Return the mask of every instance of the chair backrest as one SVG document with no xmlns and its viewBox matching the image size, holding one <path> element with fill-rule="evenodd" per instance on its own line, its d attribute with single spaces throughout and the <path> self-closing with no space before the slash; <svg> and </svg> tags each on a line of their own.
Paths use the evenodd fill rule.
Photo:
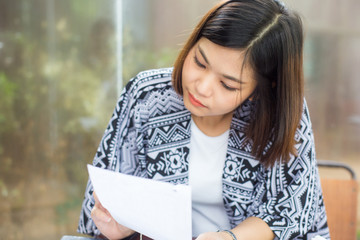
<svg viewBox="0 0 360 240">
<path fill-rule="evenodd" d="M 318 166 L 322 167 L 341 168 L 347 170 L 351 175 L 351 179 L 343 179 L 321 178 L 321 182 L 323 191 L 323 195 L 326 209 L 327 212 L 328 224 L 330 231 L 331 240 L 356 240 L 357 212 L 357 189 L 358 189 L 355 172 L 346 164 L 321 160 L 318 160 Z"/>
</svg>

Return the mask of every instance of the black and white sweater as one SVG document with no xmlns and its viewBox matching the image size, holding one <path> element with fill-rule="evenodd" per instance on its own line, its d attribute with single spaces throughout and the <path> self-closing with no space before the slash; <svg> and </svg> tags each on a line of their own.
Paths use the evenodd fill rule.
<svg viewBox="0 0 360 240">
<path fill-rule="evenodd" d="M 265 168 L 251 154 L 252 145 L 244 144 L 245 138 L 244 131 L 250 119 L 251 108 L 256 107 L 251 101 L 245 101 L 234 113 L 230 129 L 227 153 L 223 173 L 223 201 L 231 226 L 234 227 L 250 216 L 255 216 L 264 220 L 274 232 L 277 239 L 311 239 L 317 235 L 322 236 L 329 240 L 329 232 L 316 161 L 313 136 L 308 110 L 305 102 L 300 125 L 296 133 L 298 157 L 294 157 L 286 164 L 279 161 L 271 168 Z M 185 107 L 181 96 L 176 93 L 172 86 L 172 68 L 166 68 L 141 72 L 127 84 L 118 101 L 114 112 L 102 139 L 93 162 L 95 166 L 133 175 L 179 184 L 187 184 L 189 168 L 188 160 L 189 154 L 191 114 Z M 78 228 L 79 232 L 92 235 L 100 234 L 89 215 L 94 204 L 92 184 L 89 180 L 86 190 Z"/>
</svg>

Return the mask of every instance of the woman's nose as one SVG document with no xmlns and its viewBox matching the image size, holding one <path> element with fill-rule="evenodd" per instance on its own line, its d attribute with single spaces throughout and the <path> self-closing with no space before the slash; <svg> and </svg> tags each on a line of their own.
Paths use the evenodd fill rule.
<svg viewBox="0 0 360 240">
<path fill-rule="evenodd" d="M 212 74 L 204 74 L 197 80 L 196 85 L 196 90 L 198 94 L 204 97 L 210 97 L 213 91 L 214 83 L 214 76 L 213 78 Z"/>
</svg>

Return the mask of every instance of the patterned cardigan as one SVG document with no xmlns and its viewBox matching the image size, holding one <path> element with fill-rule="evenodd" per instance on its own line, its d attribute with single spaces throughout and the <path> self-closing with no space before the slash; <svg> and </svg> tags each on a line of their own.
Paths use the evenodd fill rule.
<svg viewBox="0 0 360 240">
<path fill-rule="evenodd" d="M 285 164 L 279 161 L 271 168 L 266 168 L 262 165 L 251 154 L 251 144 L 244 144 L 245 138 L 244 131 L 250 119 L 251 108 L 255 107 L 252 102 L 246 101 L 235 111 L 232 121 L 229 136 L 228 147 L 222 177 L 223 202 L 230 224 L 234 227 L 250 216 L 255 216 L 264 220 L 276 235 L 275 239 L 311 239 L 317 235 L 322 236 L 329 240 L 329 232 L 315 155 L 313 135 L 308 110 L 305 103 L 301 122 L 296 134 L 298 157 L 292 156 L 290 161 Z M 171 82 L 172 68 L 166 68 L 141 72 L 127 84 L 120 97 L 108 126 L 101 141 L 93 162 L 95 166 L 133 175 L 179 184 L 187 184 L 189 167 L 188 161 L 189 153 L 191 114 L 184 106 L 182 98 L 174 90 Z M 90 181 L 88 181 L 79 221 L 78 232 L 93 235 L 100 234 L 91 218 L 90 213 L 95 201 L 92 196 L 93 188 Z"/>
</svg>

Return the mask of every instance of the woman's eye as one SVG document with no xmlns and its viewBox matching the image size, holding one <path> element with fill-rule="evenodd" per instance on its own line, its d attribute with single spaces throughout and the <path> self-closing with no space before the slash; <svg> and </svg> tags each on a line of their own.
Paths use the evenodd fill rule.
<svg viewBox="0 0 360 240">
<path fill-rule="evenodd" d="M 206 66 L 201 63 L 200 62 L 196 56 L 194 56 L 194 60 L 196 64 L 197 65 L 201 68 L 206 68 Z"/>
<path fill-rule="evenodd" d="M 225 89 L 232 91 L 236 91 L 237 89 L 238 88 L 234 88 L 227 85 L 223 82 L 221 82 L 221 83 Z"/>
</svg>

